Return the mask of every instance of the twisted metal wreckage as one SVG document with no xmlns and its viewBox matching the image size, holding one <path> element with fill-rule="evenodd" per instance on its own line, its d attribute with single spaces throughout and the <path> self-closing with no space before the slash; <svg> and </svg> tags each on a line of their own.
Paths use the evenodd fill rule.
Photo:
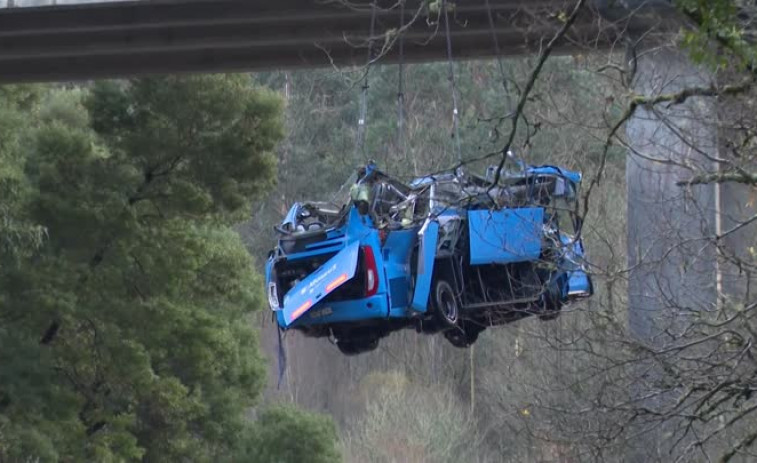
<svg viewBox="0 0 757 463">
<path fill-rule="evenodd" d="M 348 196 L 332 202 L 295 203 L 277 229 L 280 236 L 267 261 L 265 270 L 268 299 L 280 330 L 297 330 L 310 337 L 329 337 L 343 354 L 352 355 L 376 349 L 381 338 L 398 329 L 413 328 L 422 333 L 442 333 L 453 346 L 468 347 L 486 327 L 509 323 L 531 315 L 547 321 L 558 317 L 563 304 L 593 295 L 592 282 L 584 267 L 577 194 L 582 174 L 553 166 L 530 166 L 520 162 L 517 168 L 497 172 L 497 167 L 490 167 L 484 176 L 466 175 L 459 171 L 419 177 L 407 185 L 383 173 L 371 162 L 354 174 Z"/>
</svg>

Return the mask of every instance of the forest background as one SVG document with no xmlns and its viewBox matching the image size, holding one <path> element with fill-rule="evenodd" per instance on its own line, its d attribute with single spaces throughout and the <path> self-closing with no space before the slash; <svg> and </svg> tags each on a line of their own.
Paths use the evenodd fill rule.
<svg viewBox="0 0 757 463">
<path fill-rule="evenodd" d="M 0 102 L 0 462 L 134 461 L 353 461 L 357 462 L 534 461 L 631 461 L 630 454 L 642 461 L 751 461 L 757 420 L 754 301 L 755 233 L 748 233 L 738 253 L 722 245 L 724 235 L 707 232 L 695 240 L 744 283 L 729 291 L 718 289 L 717 302 L 695 306 L 665 299 L 664 312 L 677 321 L 660 342 L 641 338 L 629 329 L 628 190 L 626 174 L 630 159 L 641 156 L 621 128 L 640 112 L 668 128 L 679 120 L 669 110 L 718 104 L 707 119 L 723 137 L 709 168 L 676 155 L 652 161 L 682 170 L 670 186 L 681 195 L 714 184 L 735 184 L 747 206 L 755 192 L 754 51 L 741 2 L 681 0 L 677 5 L 692 24 L 668 43 L 681 56 L 692 55 L 702 73 L 717 82 L 649 95 L 636 89 L 627 47 L 610 53 L 592 49 L 550 58 L 536 75 L 537 56 L 454 63 L 459 96 L 461 157 L 471 172 L 498 161 L 526 82 L 533 80 L 512 149 L 529 163 L 552 163 L 585 172 L 587 209 L 584 236 L 597 295 L 547 323 L 532 318 L 484 332 L 472 350 L 453 349 L 443 339 L 407 331 L 389 336 L 375 353 L 346 358 L 326 341 L 285 335 L 287 366 L 281 385 L 277 380 L 278 336 L 263 298 L 260 268 L 275 238 L 272 228 L 294 200 L 330 198 L 359 164 L 373 158 L 384 171 L 401 179 L 450 168 L 459 162 L 452 134 L 452 99 L 447 64 L 413 64 L 405 67 L 405 123 L 400 137 L 397 128 L 398 71 L 393 65 L 371 69 L 365 150 L 356 147 L 362 72 L 333 69 L 241 75 L 149 78 L 115 82 L 1 87 Z M 735 223 L 734 234 L 757 220 L 749 216 Z M 663 266 L 664 256 L 646 264 Z"/>
</svg>

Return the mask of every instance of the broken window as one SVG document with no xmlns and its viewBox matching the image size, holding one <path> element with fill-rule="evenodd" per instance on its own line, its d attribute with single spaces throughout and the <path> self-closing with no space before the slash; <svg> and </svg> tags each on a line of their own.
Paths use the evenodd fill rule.
<svg viewBox="0 0 757 463">
<path fill-rule="evenodd" d="M 431 194 L 432 208 L 447 208 L 459 205 L 463 195 L 461 185 L 456 181 L 446 181 L 442 182 L 438 182 L 432 185 Z"/>
</svg>

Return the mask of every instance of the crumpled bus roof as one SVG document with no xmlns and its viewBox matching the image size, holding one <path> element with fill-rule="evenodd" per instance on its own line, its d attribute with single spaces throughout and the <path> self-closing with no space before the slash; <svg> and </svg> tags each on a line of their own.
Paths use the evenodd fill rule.
<svg viewBox="0 0 757 463">
<path fill-rule="evenodd" d="M 561 176 L 566 178 L 575 184 L 580 184 L 582 180 L 582 173 L 550 165 L 543 165 L 541 166 L 529 166 L 526 170 L 526 175 L 530 175 L 549 174 Z"/>
<path fill-rule="evenodd" d="M 507 179 L 520 179 L 533 176 L 544 175 L 552 175 L 565 178 L 576 186 L 582 182 L 582 173 L 551 165 L 534 166 L 523 163 L 520 170 L 503 170 L 500 180 Z M 450 172 L 437 173 L 416 178 L 408 185 L 413 189 L 418 189 L 424 186 L 439 182 L 453 181 L 461 178 L 457 174 Z M 474 176 L 477 180 L 486 181 L 492 183 L 497 166 L 491 166 L 487 169 L 485 178 Z M 462 181 L 469 180 L 467 178 Z"/>
</svg>

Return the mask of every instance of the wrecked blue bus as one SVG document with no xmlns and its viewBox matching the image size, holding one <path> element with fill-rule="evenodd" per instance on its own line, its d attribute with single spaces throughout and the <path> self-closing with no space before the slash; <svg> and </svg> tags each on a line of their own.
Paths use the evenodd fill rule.
<svg viewBox="0 0 757 463">
<path fill-rule="evenodd" d="M 265 264 L 266 290 L 270 307 L 281 330 L 297 330 L 308 336 L 330 338 L 343 354 L 352 355 L 376 349 L 381 338 L 398 329 L 411 328 L 426 334 L 441 333 L 455 347 L 468 347 L 486 327 L 509 323 L 531 315 L 547 321 L 558 317 L 564 304 L 593 295 L 592 281 L 586 272 L 577 203 L 581 174 L 552 166 L 522 166 L 514 171 L 499 171 L 493 166 L 482 176 L 451 172 L 421 177 L 408 184 L 397 181 L 370 164 L 360 170 L 357 180 L 352 184 L 350 198 L 341 204 L 314 202 L 295 203 L 277 229 L 279 237 Z"/>
</svg>

